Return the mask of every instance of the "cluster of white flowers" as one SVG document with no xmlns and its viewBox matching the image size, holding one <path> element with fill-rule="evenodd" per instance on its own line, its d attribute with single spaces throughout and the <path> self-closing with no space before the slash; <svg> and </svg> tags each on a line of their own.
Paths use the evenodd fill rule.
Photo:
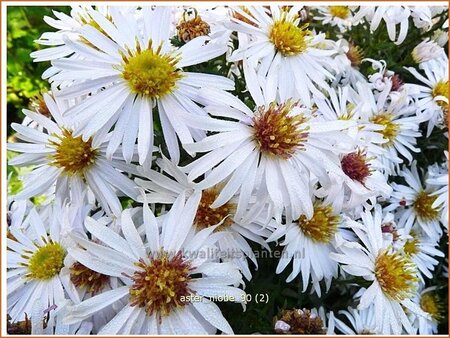
<svg viewBox="0 0 450 338">
<path fill-rule="evenodd" d="M 286 312 L 275 324 L 275 332 L 289 333 L 305 319 L 316 323 L 320 333 L 435 334 L 444 306 L 431 282 L 436 266 L 445 257 L 439 246 L 442 236 L 448 236 L 448 169 L 446 157 L 427 168 L 417 168 L 418 139 L 438 130 L 445 139 L 448 110 L 448 56 L 442 47 L 447 43 L 446 22 L 434 36 L 417 42 L 412 54 L 415 64 L 403 69 L 415 80 L 405 84 L 384 60 L 373 59 L 351 41 L 327 38 L 314 24 L 333 27 L 338 35 L 360 25 L 370 26 L 369 35 L 384 26 L 390 39 L 401 49 L 409 29 L 429 31 L 448 8 L 444 6 L 326 6 L 178 7 L 141 5 L 137 6 L 74 6 L 69 15 L 54 11 L 55 18 L 43 18 L 55 31 L 45 33 L 36 41 L 45 47 L 30 54 L 35 62 L 52 61 L 43 76 L 52 87 L 34 111 L 24 109 L 24 123 L 12 123 L 16 141 L 8 143 L 8 150 L 19 153 L 8 164 L 33 168 L 22 178 L 23 190 L 9 197 L 9 221 L 7 245 L 7 312 L 13 324 L 30 319 L 32 334 L 233 334 L 232 329 L 214 300 L 221 298 L 241 304 L 245 312 L 245 286 L 252 283 L 252 272 L 259 264 L 252 247 L 270 251 L 275 242 L 284 250 L 273 274 L 289 271 L 286 282 L 299 281 L 299 297 L 323 296 L 340 280 L 352 290 L 351 307 L 338 311 L 325 308 Z M 371 65 L 370 76 L 359 71 L 365 64 Z M 44 196 L 44 203 L 32 204 L 33 197 Z"/>
</svg>

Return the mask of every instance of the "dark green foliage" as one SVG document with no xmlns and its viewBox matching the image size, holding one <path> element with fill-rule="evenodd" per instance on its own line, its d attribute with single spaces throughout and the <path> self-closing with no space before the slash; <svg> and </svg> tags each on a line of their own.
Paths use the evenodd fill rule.
<svg viewBox="0 0 450 338">
<path fill-rule="evenodd" d="M 8 134 L 11 133 L 10 122 L 19 122 L 23 119 L 22 109 L 28 107 L 31 99 L 42 91 L 47 91 L 49 87 L 47 81 L 41 79 L 41 75 L 49 66 L 48 62 L 33 63 L 29 53 L 42 47 L 33 41 L 37 40 L 43 32 L 54 30 L 43 21 L 44 16 L 53 16 L 52 10 L 60 11 L 68 13 L 71 8 L 59 6 L 52 7 L 36 6 L 7 6 L 7 102 Z"/>
</svg>

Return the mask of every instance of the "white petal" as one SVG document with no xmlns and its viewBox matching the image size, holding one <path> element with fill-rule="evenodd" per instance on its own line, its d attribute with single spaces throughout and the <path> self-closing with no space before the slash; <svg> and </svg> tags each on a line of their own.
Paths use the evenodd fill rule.
<svg viewBox="0 0 450 338">
<path fill-rule="evenodd" d="M 203 302 L 193 302 L 192 304 L 194 307 L 200 314 L 203 318 L 215 327 L 222 331 L 226 334 L 234 334 L 232 329 L 226 320 L 223 316 L 218 306 L 210 301 L 205 299 Z"/>
<path fill-rule="evenodd" d="M 63 321 L 67 324 L 74 324 L 86 318 L 95 313 L 100 311 L 119 300 L 125 296 L 129 293 L 129 286 L 124 286 L 103 293 L 88 299 L 77 305 L 70 307 L 67 311 L 67 315 Z"/>
<path fill-rule="evenodd" d="M 141 311 L 140 307 L 135 306 L 131 306 L 127 304 L 124 308 L 109 321 L 98 333 L 100 335 L 116 335 L 122 328 L 128 320 L 132 313 L 134 312 Z"/>
</svg>

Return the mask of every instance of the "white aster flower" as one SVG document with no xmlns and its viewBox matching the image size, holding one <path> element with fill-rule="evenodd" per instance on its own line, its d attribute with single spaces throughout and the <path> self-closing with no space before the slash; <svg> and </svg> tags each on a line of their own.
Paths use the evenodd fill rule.
<svg viewBox="0 0 450 338">
<path fill-rule="evenodd" d="M 432 273 L 435 267 L 440 262 L 434 257 L 443 257 L 445 256 L 443 252 L 439 250 L 439 244 L 437 239 L 430 238 L 422 232 L 419 226 L 415 226 L 410 230 L 403 228 L 398 228 L 396 232 L 400 235 L 398 239 L 402 244 L 402 248 L 405 254 L 410 256 L 413 261 L 415 262 L 420 272 L 425 276 L 430 279 L 433 277 Z M 422 276 L 420 277 L 423 282 Z"/>
<path fill-rule="evenodd" d="M 36 301 L 41 305 L 38 310 L 42 312 L 54 305 L 58 306 L 64 302 L 66 298 L 76 299 L 77 296 L 69 285 L 69 280 L 61 273 L 68 248 L 72 243 L 65 235 L 79 222 L 78 218 L 72 219 L 66 218 L 70 207 L 56 204 L 51 207 L 52 212 L 46 217 L 42 217 L 35 208 L 31 209 L 23 224 L 17 224 L 9 228 L 9 234 L 7 244 L 7 310 L 13 322 L 23 320 L 25 313 L 31 315 L 36 306 Z"/>
<path fill-rule="evenodd" d="M 439 29 L 435 30 L 431 39 L 436 42 L 439 46 L 443 47 L 447 44 L 449 39 L 448 32 L 448 31 L 447 31 Z"/>
<path fill-rule="evenodd" d="M 401 155 L 409 161 L 413 159 L 411 152 L 419 152 L 420 150 L 415 147 L 416 139 L 421 136 L 419 129 L 419 124 L 425 119 L 425 115 L 419 116 L 413 115 L 416 111 L 415 105 L 410 102 L 406 93 L 402 92 L 399 97 L 394 98 L 390 95 L 392 83 L 388 82 L 381 92 L 376 94 L 366 85 L 359 83 L 357 85 L 362 104 L 359 108 L 362 117 L 373 124 L 383 127 L 383 129 L 378 131 L 387 142 L 382 145 L 386 152 L 380 159 L 385 169 L 385 174 L 392 174 L 399 170 L 399 165 L 404 160 L 398 155 Z M 368 149 L 368 155 L 378 155 L 378 151 L 374 146 Z"/>
<path fill-rule="evenodd" d="M 357 148 L 352 152 L 341 156 L 341 166 L 345 176 L 339 176 L 330 174 L 330 182 L 329 186 L 325 186 L 323 189 L 328 197 L 332 202 L 333 206 L 339 209 L 350 210 L 363 204 L 370 200 L 374 206 L 378 197 L 386 198 L 390 196 L 392 189 L 387 182 L 387 178 L 383 173 L 383 167 L 379 165 L 378 157 L 368 155 L 364 148 Z"/>
<path fill-rule="evenodd" d="M 263 96 L 259 88 L 253 85 L 251 91 L 257 106 L 254 112 L 238 99 L 230 94 L 204 89 L 202 95 L 214 99 L 215 106 L 207 106 L 206 110 L 213 115 L 232 118 L 239 121 L 230 121 L 214 119 L 197 120 L 198 127 L 219 132 L 195 143 L 184 145 L 188 151 L 209 153 L 184 167 L 192 181 L 212 169 L 211 173 L 196 186 L 201 189 L 209 188 L 229 178 L 224 188 L 228 191 L 227 195 L 221 196 L 211 206 L 215 208 L 221 206 L 236 192 L 240 189 L 240 198 L 238 208 L 246 209 L 254 189 L 269 196 L 274 217 L 280 220 L 283 210 L 287 210 L 286 216 L 295 221 L 302 214 L 306 214 L 308 218 L 312 217 L 313 211 L 310 195 L 311 179 L 317 179 L 323 183 L 327 181 L 329 170 L 343 175 L 339 162 L 340 145 L 353 141 L 341 131 L 355 124 L 351 121 L 326 121 L 318 114 L 291 100 L 284 102 L 275 102 Z M 251 75 L 256 76 L 254 72 L 249 71 Z"/>
<path fill-rule="evenodd" d="M 65 44 L 63 37 L 75 41 L 80 40 L 79 31 L 83 25 L 88 24 L 95 26 L 95 22 L 89 13 L 91 11 L 95 11 L 107 17 L 108 13 L 108 10 L 106 6 L 98 6 L 95 10 L 91 7 L 81 6 L 76 5 L 71 7 L 70 15 L 57 11 L 52 11 L 55 18 L 44 16 L 43 20 L 51 27 L 58 29 L 56 32 L 44 32 L 39 39 L 34 41 L 37 43 L 46 46 L 51 46 L 51 47 L 31 53 L 31 57 L 37 62 L 53 60 L 65 57 L 70 55 L 75 51 L 70 46 Z"/>
<path fill-rule="evenodd" d="M 65 305 L 67 307 L 77 304 L 98 294 L 125 285 L 116 277 L 112 277 L 92 270 L 77 261 L 68 253 L 64 260 L 64 266 L 61 271 L 60 275 L 70 281 L 70 286 L 77 297 L 72 298 L 71 302 Z M 66 315 L 61 311 L 57 311 L 57 324 L 72 330 L 83 323 L 89 322 L 93 333 L 97 333 L 100 329 L 116 315 L 118 311 L 114 306 L 110 306 L 100 311 L 95 313 L 85 321 L 70 325 L 66 325 L 62 322 L 62 318 Z M 84 212 L 80 208 L 78 216 L 78 224 L 71 229 L 71 233 L 76 233 L 81 235 L 84 239 L 88 240 L 87 230 L 84 227 L 84 221 L 90 210 L 86 208 Z M 103 224 L 111 224 L 110 227 L 115 228 L 118 221 L 116 217 L 110 217 L 104 216 L 104 211 L 99 211 L 90 217 Z M 89 233 L 90 239 L 94 244 L 99 240 Z M 130 213 L 136 213 L 140 208 L 130 209 Z"/>
<path fill-rule="evenodd" d="M 438 294 L 436 286 L 432 286 L 427 288 L 422 287 L 415 300 L 419 305 L 423 311 L 427 313 L 431 317 L 426 317 L 416 316 L 412 315 L 413 320 L 413 324 L 417 327 L 420 335 L 435 335 L 438 331 L 438 325 L 442 320 L 446 311 L 444 302 Z"/>
<path fill-rule="evenodd" d="M 367 82 L 367 78 L 359 72 L 359 68 L 363 60 L 363 56 L 364 54 L 361 48 L 351 43 L 344 39 L 340 39 L 334 43 L 334 48 L 337 52 L 334 57 L 335 69 L 333 69 L 335 78 L 332 83 L 332 87 L 354 87 L 357 82 Z"/>
<path fill-rule="evenodd" d="M 435 17 L 445 11 L 449 11 L 447 6 L 411 6 L 411 16 L 413 20 L 415 27 L 423 29 L 423 31 L 429 31 L 436 22 L 440 19 Z"/>
<path fill-rule="evenodd" d="M 111 139 L 106 150 L 109 158 L 123 144 L 123 154 L 126 161 L 131 162 L 131 152 L 137 139 L 139 162 L 148 164 L 151 160 L 154 138 L 152 109 L 157 107 L 165 142 L 171 157 L 177 163 L 179 159 L 178 137 L 182 143 L 188 143 L 203 137 L 204 133 L 187 128 L 186 121 L 207 114 L 195 104 L 198 87 L 209 86 L 222 89 L 234 89 L 234 83 L 229 79 L 215 75 L 186 72 L 181 68 L 198 64 L 223 54 L 228 49 L 225 43 L 217 43 L 207 36 L 200 36 L 177 48 L 171 46 L 170 39 L 175 27 L 171 27 L 171 7 L 159 7 L 142 6 L 142 24 L 111 7 L 108 18 L 93 10 L 88 10 L 89 14 L 96 25 L 85 25 L 79 30 L 82 41 L 63 40 L 73 50 L 79 59 L 61 59 L 53 61 L 53 66 L 61 71 L 53 76 L 49 80 L 71 82 L 71 86 L 63 87 L 57 96 L 64 98 L 78 97 L 104 89 L 68 111 L 67 115 L 73 117 L 77 125 L 77 135 L 82 134 L 84 141 L 100 130 L 108 130 L 114 125 Z"/>
<path fill-rule="evenodd" d="M 348 310 L 341 310 L 337 313 L 346 317 L 347 323 L 341 320 L 336 316 L 334 320 L 336 328 L 337 329 L 344 334 L 349 335 L 365 335 L 382 334 L 382 332 L 376 330 L 375 314 L 373 304 L 364 309 L 357 309 L 349 307 Z"/>
<path fill-rule="evenodd" d="M 224 26 L 228 18 L 228 10 L 225 6 L 209 5 L 197 6 L 194 7 L 186 6 L 181 6 L 176 8 L 175 19 L 178 40 L 185 43 L 190 41 L 196 37 L 208 35 L 214 40 L 218 40 L 227 45 L 230 37 L 231 31 Z"/>
<path fill-rule="evenodd" d="M 333 202 L 333 206 L 338 209 L 351 209 L 358 205 L 362 204 L 370 198 L 374 198 L 381 195 L 387 197 L 392 190 L 386 182 L 386 178 L 383 174 L 384 167 L 378 157 L 384 155 L 380 146 L 387 141 L 383 137 L 379 132 L 383 127 L 361 118 L 358 105 L 361 105 L 362 101 L 358 94 L 349 95 L 349 87 L 338 88 L 337 93 L 333 90 L 329 92 L 329 99 L 325 100 L 317 98 L 315 101 L 319 112 L 323 115 L 326 120 L 334 121 L 339 120 L 349 120 L 357 122 L 355 126 L 347 129 L 345 132 L 352 138 L 357 147 L 350 143 L 346 154 L 340 155 L 340 165 L 345 175 L 336 175 L 332 172 L 329 173 L 330 181 L 329 185 L 323 187 L 324 193 Z M 379 156 L 368 156 L 366 149 L 370 149 L 371 153 L 376 152 Z"/>
<path fill-rule="evenodd" d="M 408 21 L 411 14 L 411 9 L 407 6 L 391 6 L 360 6 L 359 11 L 354 16 L 354 21 L 357 22 L 364 18 L 370 23 L 370 29 L 373 33 L 379 27 L 381 20 L 385 21 L 390 40 L 399 45 L 404 41 L 407 35 L 409 25 Z M 397 30 L 399 24 L 400 28 L 397 35 Z"/>
<path fill-rule="evenodd" d="M 65 41 L 67 40 L 89 44 L 89 41 L 83 38 L 80 33 L 81 29 L 84 25 L 89 25 L 97 29 L 99 26 L 93 18 L 92 12 L 107 18 L 111 17 L 109 13 L 111 7 L 105 6 L 95 6 L 95 9 L 90 6 L 85 6 L 73 5 L 69 15 L 54 10 L 52 11 L 56 19 L 48 16 L 44 16 L 44 21 L 51 27 L 58 29 L 56 32 L 44 32 L 38 40 L 34 40 L 37 44 L 48 47 L 35 51 L 30 54 L 34 62 L 51 61 L 60 59 L 66 57 L 74 62 L 80 62 L 80 57 L 74 53 L 75 50 Z M 136 6 L 117 6 L 111 11 L 120 13 L 126 17 L 132 16 L 138 19 L 135 14 Z M 58 73 L 60 70 L 52 65 L 42 75 L 42 79 L 47 79 Z M 67 86 L 72 81 L 54 81 L 54 83 L 63 86 Z"/>
<path fill-rule="evenodd" d="M 197 207 L 194 225 L 197 231 L 218 225 L 214 232 L 218 235 L 217 245 L 219 250 L 218 256 L 224 261 L 230 261 L 237 265 L 247 280 L 252 278 L 248 263 L 247 256 L 257 268 L 257 261 L 254 253 L 246 240 L 250 240 L 261 245 L 266 249 L 270 250 L 265 240 L 271 233 L 269 225 L 270 215 L 261 214 L 262 210 L 260 204 L 247 213 L 253 216 L 249 219 L 244 219 L 239 215 L 243 215 L 243 211 L 237 209 L 239 195 L 234 196 L 224 204 L 216 208 L 212 208 L 211 204 L 222 194 L 228 193 L 223 189 L 225 182 L 201 191 L 201 198 Z M 164 158 L 157 161 L 162 171 L 166 173 L 169 177 L 154 170 L 142 170 L 141 175 L 149 180 L 136 178 L 136 183 L 148 191 L 144 203 L 163 203 L 171 205 L 183 191 L 189 196 L 197 191 L 196 184 L 188 180 L 187 175 L 168 159 Z"/>
<path fill-rule="evenodd" d="M 421 42 L 415 47 L 411 53 L 414 61 L 419 64 L 428 61 L 435 59 L 439 59 L 445 57 L 445 53 L 444 49 L 435 42 L 427 38 Z"/>
<path fill-rule="evenodd" d="M 325 25 L 337 26 L 342 33 L 352 26 L 354 22 L 353 16 L 353 12 L 356 8 L 356 6 L 320 6 L 312 9 L 318 9 L 318 15 L 313 18 L 316 20 L 321 21 Z"/>
<path fill-rule="evenodd" d="M 411 258 L 398 251 L 394 250 L 388 241 L 383 240 L 382 227 L 382 211 L 378 204 L 374 209 L 373 215 L 368 211 L 361 214 L 362 222 L 349 221 L 351 228 L 363 243 L 344 241 L 339 247 L 340 253 L 330 253 L 331 257 L 342 264 L 342 269 L 347 273 L 354 276 L 360 276 L 371 282 L 370 287 L 363 291 L 358 308 L 362 309 L 367 308 L 374 303 L 376 331 L 385 334 L 400 334 L 403 327 L 407 333 L 414 335 L 415 331 L 405 312 L 405 308 L 418 315 L 428 316 L 410 299 L 415 295 L 419 281 L 417 268 Z"/>
<path fill-rule="evenodd" d="M 326 40 L 324 34 L 315 34 L 307 28 L 307 25 L 299 26 L 300 22 L 299 11 L 302 6 L 292 6 L 288 11 L 278 6 L 270 6 L 270 13 L 266 12 L 262 6 L 246 7 L 246 11 L 240 8 L 234 8 L 235 12 L 239 14 L 238 18 L 232 16 L 230 28 L 242 34 L 245 38 L 239 38 L 240 43 L 239 48 L 230 56 L 231 61 L 244 60 L 244 69 L 247 85 L 251 85 L 248 76 L 249 71 L 257 71 L 258 77 L 266 79 L 264 92 L 278 94 L 281 102 L 291 98 L 301 100 L 304 105 L 311 107 L 311 94 L 323 96 L 319 89 L 329 87 L 325 80 L 333 79 L 331 72 L 333 60 L 329 57 L 337 52 L 332 49 L 323 49 Z"/>
<path fill-rule="evenodd" d="M 115 188 L 132 198 L 136 197 L 138 192 L 133 182 L 120 171 L 133 172 L 133 166 L 125 164 L 120 154 L 115 154 L 110 161 L 106 159 L 106 148 L 111 136 L 100 133 L 84 141 L 81 136 L 74 136 L 72 120 L 62 116 L 65 109 L 59 100 L 55 100 L 50 96 L 44 93 L 44 99 L 54 120 L 32 111 L 24 110 L 24 114 L 46 129 L 40 130 L 14 123 L 11 127 L 17 132 L 16 137 L 28 143 L 8 143 L 8 150 L 24 153 L 15 157 L 9 161 L 9 165 L 26 166 L 35 165 L 34 169 L 23 177 L 24 188 L 16 195 L 14 199 L 24 199 L 43 194 L 50 189 L 55 189 L 54 193 L 57 199 L 62 202 L 68 197 L 75 201 L 83 202 L 86 188 L 91 189 L 98 201 L 105 210 L 120 214 L 121 206 Z"/>
<path fill-rule="evenodd" d="M 292 272 L 285 281 L 290 282 L 296 277 L 301 274 L 303 288 L 302 293 L 306 291 L 310 284 L 310 279 L 314 290 L 320 298 L 321 292 L 319 281 L 325 280 L 327 291 L 331 284 L 332 277 L 336 278 L 338 274 L 338 265 L 336 261 L 330 259 L 329 254 L 334 251 L 335 235 L 339 230 L 342 220 L 339 210 L 334 210 L 329 201 L 321 201 L 317 199 L 313 205 L 313 214 L 310 219 L 302 215 L 295 221 L 285 226 L 279 226 L 268 239 L 268 241 L 274 241 L 284 236 L 284 241 L 280 243 L 284 247 L 282 255 L 277 266 L 276 273 L 281 273 L 288 265 L 292 260 L 293 264 Z"/>
<path fill-rule="evenodd" d="M 415 161 L 411 164 L 411 171 L 404 166 L 399 174 L 406 180 L 407 185 L 392 183 L 393 191 L 390 201 L 390 205 L 385 210 L 398 210 L 399 214 L 399 219 L 398 223 L 400 227 L 404 227 L 408 232 L 416 223 L 423 230 L 426 235 L 435 240 L 438 240 L 442 234 L 442 230 L 440 224 L 440 208 L 443 206 L 436 206 L 435 202 L 437 197 L 431 194 L 435 191 L 429 186 L 423 186 Z"/>
<path fill-rule="evenodd" d="M 411 16 L 413 19 L 414 25 L 416 28 L 420 28 L 426 31 L 430 30 L 433 25 L 433 15 L 431 6 L 410 6 L 411 12 Z M 433 6 L 436 7 L 438 6 Z"/>
<path fill-rule="evenodd" d="M 196 193 L 187 199 L 183 192 L 162 221 L 160 232 L 156 219 L 146 204 L 143 205 L 143 230 L 144 242 L 135 226 L 128 209 L 122 213 L 121 226 L 123 237 L 112 230 L 105 225 L 88 218 L 86 224 L 87 229 L 105 244 L 96 244 L 85 240 L 78 236 L 73 236 L 80 247 L 70 250 L 70 254 L 78 261 L 93 270 L 103 274 L 120 278 L 124 281 L 125 285 L 102 293 L 70 308 L 65 319 L 67 324 L 79 322 L 121 299 L 126 299 L 125 304 L 119 311 L 117 315 L 100 330 L 99 334 L 211 334 L 218 330 L 231 335 L 232 330 L 217 306 L 208 297 L 228 297 L 230 301 L 243 302 L 245 294 L 242 290 L 232 286 L 241 283 L 241 275 L 233 263 L 211 263 L 204 249 L 213 245 L 211 235 L 215 227 L 206 228 L 194 235 L 193 224 L 196 208 L 201 197 L 201 193 Z"/>
<path fill-rule="evenodd" d="M 448 111 L 448 99 L 449 95 L 448 82 L 449 75 L 448 66 L 448 57 L 446 56 L 438 60 L 433 60 L 426 62 L 420 64 L 419 68 L 421 68 L 425 74 L 425 76 L 420 73 L 414 68 L 411 67 L 407 68 L 423 85 L 413 84 L 405 84 L 409 93 L 417 102 L 418 110 L 424 113 L 430 113 L 430 115 L 427 119 L 428 121 L 427 136 L 429 136 L 436 125 L 443 125 L 443 127 L 447 127 Z"/>
<path fill-rule="evenodd" d="M 441 222 L 444 226 L 448 233 L 448 216 L 449 212 L 448 193 L 448 151 L 444 151 L 446 160 L 444 162 L 441 166 L 434 165 L 429 167 L 427 171 L 428 173 L 428 177 L 426 180 L 426 184 L 436 190 L 430 195 L 437 196 L 436 200 L 433 202 L 432 207 L 437 209 L 441 209 Z"/>
<path fill-rule="evenodd" d="M 318 112 L 322 115 L 324 119 L 332 121 L 340 120 L 347 121 L 352 121 L 353 125 L 342 131 L 354 140 L 354 144 L 343 145 L 348 150 L 353 150 L 355 145 L 361 147 L 368 147 L 373 144 L 379 146 L 387 142 L 379 132 L 385 128 L 376 124 L 372 121 L 368 121 L 364 111 L 365 104 L 363 96 L 349 87 L 345 86 L 340 88 L 332 89 L 328 92 L 328 99 L 315 98 L 315 102 Z"/>
</svg>

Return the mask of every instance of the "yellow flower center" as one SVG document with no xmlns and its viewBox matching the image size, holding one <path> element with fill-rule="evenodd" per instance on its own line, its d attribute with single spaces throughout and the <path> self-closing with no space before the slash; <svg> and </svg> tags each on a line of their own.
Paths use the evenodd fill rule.
<svg viewBox="0 0 450 338">
<path fill-rule="evenodd" d="M 433 204 L 438 196 L 433 196 L 424 191 L 420 191 L 416 196 L 413 206 L 415 212 L 418 218 L 425 222 L 432 221 L 437 219 L 440 211 L 432 207 Z"/>
<path fill-rule="evenodd" d="M 228 202 L 221 206 L 217 208 L 211 208 L 211 204 L 215 201 L 219 194 L 222 187 L 220 186 L 215 186 L 202 192 L 202 196 L 197 211 L 194 222 L 195 225 L 201 229 L 207 228 L 215 225 L 219 223 L 224 220 L 222 224 L 214 230 L 219 231 L 224 230 L 233 224 L 233 216 L 237 207 L 234 203 Z"/>
<path fill-rule="evenodd" d="M 101 291 L 106 285 L 109 281 L 109 276 L 99 273 L 90 269 L 78 262 L 75 262 L 70 268 L 70 279 L 73 284 L 78 287 L 82 288 L 86 288 L 87 292 L 89 292 L 93 295 Z"/>
<path fill-rule="evenodd" d="M 348 52 L 346 54 L 351 63 L 351 66 L 358 69 L 361 64 L 364 57 L 364 53 L 362 49 L 358 46 L 356 46 L 350 43 Z"/>
<path fill-rule="evenodd" d="M 279 20 L 274 22 L 269 31 L 269 39 L 274 45 L 277 51 L 281 53 L 284 56 L 292 56 L 297 55 L 303 52 L 308 48 L 312 33 L 307 29 L 308 25 L 304 25 L 299 27 L 291 21 L 287 21 L 287 17 L 283 17 Z"/>
<path fill-rule="evenodd" d="M 187 20 L 184 18 L 180 21 L 176 28 L 177 28 L 177 33 L 179 40 L 184 41 L 182 42 L 187 42 L 197 37 L 202 36 L 207 36 L 210 32 L 210 26 L 205 21 L 204 22 L 198 14 L 193 19 Z"/>
<path fill-rule="evenodd" d="M 393 114 L 389 113 L 383 113 L 385 114 L 380 114 L 373 116 L 370 120 L 372 123 L 384 126 L 383 130 L 379 131 L 388 142 L 384 143 L 383 147 L 391 147 L 399 132 L 399 125 L 393 121 Z"/>
<path fill-rule="evenodd" d="M 395 252 L 391 253 L 386 250 L 380 253 L 376 259 L 375 264 L 375 275 L 382 290 L 387 297 L 393 300 L 400 302 L 413 296 L 416 290 L 418 281 L 417 272 L 417 268 L 415 264 L 409 256 L 402 255 L 400 252 Z"/>
<path fill-rule="evenodd" d="M 171 258 L 168 253 L 161 251 L 156 257 L 152 258 L 150 264 L 146 264 L 142 259 L 135 264 L 139 269 L 130 278 L 134 281 L 129 292 L 130 296 L 131 306 L 135 306 L 144 307 L 148 316 L 155 314 L 166 316 L 175 308 L 183 307 L 186 303 L 183 298 L 193 293 L 189 286 L 190 277 L 189 273 L 191 269 L 190 263 L 183 259 L 181 252 Z"/>
<path fill-rule="evenodd" d="M 261 153 L 265 155 L 278 157 L 286 159 L 290 158 L 295 152 L 303 146 L 306 141 L 308 136 L 307 127 L 302 125 L 307 119 L 303 114 L 293 115 L 289 115 L 290 111 L 298 104 L 291 101 L 289 101 L 284 104 L 271 103 L 267 109 L 263 106 L 259 107 L 255 113 L 253 128 L 254 138 L 255 142 Z"/>
<path fill-rule="evenodd" d="M 301 215 L 297 222 L 299 227 L 305 235 L 315 242 L 322 243 L 329 243 L 331 242 L 341 220 L 339 215 L 334 214 L 332 207 L 328 205 L 323 205 L 315 202 L 314 207 L 314 212 L 312 218 L 308 220 L 305 215 Z"/>
<path fill-rule="evenodd" d="M 23 258 L 29 258 L 27 266 L 28 270 L 28 274 L 25 276 L 29 279 L 40 280 L 48 280 L 59 274 L 64 264 L 64 260 L 66 253 L 63 247 L 58 243 L 53 243 L 51 240 L 50 242 L 41 247 L 40 246 L 36 252 L 30 257 L 24 254 Z"/>
<path fill-rule="evenodd" d="M 410 255 L 414 255 L 418 253 L 419 251 L 419 245 L 420 243 L 418 239 L 413 236 L 413 238 L 412 239 L 408 239 L 404 245 L 403 249 L 404 249 L 405 254 Z M 413 235 L 412 232 L 411 235 Z"/>
<path fill-rule="evenodd" d="M 343 19 L 345 19 L 349 17 L 350 11 L 348 7 L 346 6 L 329 6 L 329 13 L 330 13 L 332 17 L 337 17 Z"/>
<path fill-rule="evenodd" d="M 422 295 L 420 301 L 420 306 L 422 310 L 431 315 L 432 319 L 438 322 L 443 318 L 443 314 L 444 309 L 441 302 L 439 296 L 435 293 L 429 292 Z"/>
<path fill-rule="evenodd" d="M 92 137 L 87 141 L 83 141 L 82 136 L 74 137 L 71 131 L 63 128 L 61 137 L 58 135 L 59 142 L 50 141 L 50 145 L 56 148 L 56 153 L 51 156 L 51 164 L 55 166 L 63 169 L 66 174 L 72 175 L 77 174 L 82 175 L 86 169 L 90 167 L 95 161 L 98 154 L 98 150 L 92 147 Z"/>
<path fill-rule="evenodd" d="M 142 52 L 138 44 L 135 52 L 128 51 L 128 55 L 123 55 L 123 65 L 122 76 L 127 82 L 132 92 L 143 95 L 152 99 L 156 99 L 170 93 L 175 89 L 177 81 L 181 79 L 182 75 L 180 71 L 176 66 L 178 59 L 170 55 L 161 54 L 161 46 L 154 51 L 152 47 L 152 42 L 150 41 L 147 49 Z"/>
<path fill-rule="evenodd" d="M 442 81 L 437 82 L 432 89 L 432 97 L 435 98 L 439 96 L 442 96 L 448 99 L 449 95 L 449 92 L 448 81 L 444 81 L 440 80 Z M 448 103 L 442 100 L 437 100 L 436 103 L 443 109 L 448 109 Z"/>
</svg>

